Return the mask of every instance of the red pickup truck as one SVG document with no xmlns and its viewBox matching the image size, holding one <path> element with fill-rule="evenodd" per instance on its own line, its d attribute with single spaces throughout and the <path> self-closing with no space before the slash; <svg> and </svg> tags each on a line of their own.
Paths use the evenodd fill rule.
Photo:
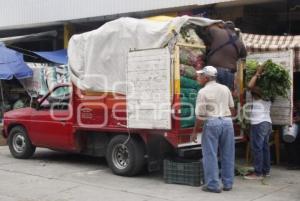
<svg viewBox="0 0 300 201">
<path fill-rule="evenodd" d="M 33 101 L 31 107 L 11 111 L 4 114 L 4 137 L 8 139 L 8 145 L 13 156 L 17 158 L 28 158 L 32 156 L 36 147 L 41 147 L 101 157 L 105 156 L 109 166 L 115 174 L 131 176 L 139 173 L 146 163 L 150 171 L 159 169 L 162 161 L 166 156 L 175 154 L 182 155 L 188 151 L 197 152 L 200 156 L 200 138 L 197 143 L 191 142 L 190 137 L 192 133 L 195 117 L 194 110 L 197 93 L 198 84 L 193 80 L 184 79 L 180 74 L 180 67 L 179 62 L 181 46 L 176 46 L 173 55 L 170 55 L 168 48 L 137 50 L 129 52 L 127 69 L 123 72 L 127 74 L 126 93 L 102 91 L 83 90 L 78 83 L 72 81 L 72 85 L 61 84 L 55 87 L 45 96 L 37 101 Z M 99 82 L 92 74 L 90 78 L 92 83 Z M 188 82 L 192 83 L 189 89 Z"/>
<path fill-rule="evenodd" d="M 80 90 L 74 85 L 71 86 L 63 84 L 56 87 L 44 97 L 34 103 L 31 107 L 13 110 L 4 114 L 4 124 L 3 133 L 4 137 L 8 139 L 8 144 L 12 155 L 16 158 L 29 158 L 34 154 L 36 147 L 44 147 L 52 149 L 78 153 L 101 157 L 105 156 L 110 167 L 115 174 L 131 176 L 139 173 L 147 162 L 149 170 L 157 170 L 160 166 L 160 162 L 166 154 L 173 153 L 180 148 L 182 144 L 190 142 L 190 135 L 193 128 L 180 128 L 180 119 L 175 116 L 180 113 L 180 107 L 174 103 L 181 101 L 179 94 L 174 94 L 173 101 L 172 130 L 146 129 L 128 129 L 126 119 L 126 99 L 124 95 L 107 93 L 88 93 Z M 57 98 L 53 98 L 51 94 L 62 88 L 71 92 Z"/>
</svg>

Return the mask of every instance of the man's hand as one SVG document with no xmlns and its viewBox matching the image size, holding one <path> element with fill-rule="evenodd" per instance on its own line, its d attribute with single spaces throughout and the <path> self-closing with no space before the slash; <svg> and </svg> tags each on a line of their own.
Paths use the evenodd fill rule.
<svg viewBox="0 0 300 201">
<path fill-rule="evenodd" d="M 197 131 L 198 133 L 203 124 L 203 122 L 200 118 L 196 118 L 196 120 L 193 131 L 191 137 L 191 141 L 195 142 L 196 144 L 197 142 Z"/>
<path fill-rule="evenodd" d="M 193 132 L 191 136 L 191 141 L 192 141 L 196 143 L 197 143 L 197 132 Z"/>
<path fill-rule="evenodd" d="M 263 65 L 259 65 L 256 71 L 256 75 L 258 76 L 262 75 L 262 74 L 264 70 L 264 66 Z"/>
</svg>

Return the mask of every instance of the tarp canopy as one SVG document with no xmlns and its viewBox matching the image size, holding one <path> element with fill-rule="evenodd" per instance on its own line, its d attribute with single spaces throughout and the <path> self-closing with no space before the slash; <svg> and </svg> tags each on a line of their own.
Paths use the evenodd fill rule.
<svg viewBox="0 0 300 201">
<path fill-rule="evenodd" d="M 14 46 L 10 45 L 7 45 L 7 47 L 11 49 L 21 53 L 26 57 L 32 61 L 32 62 L 41 63 L 52 63 L 65 65 L 68 63 L 67 50 L 65 49 L 56 50 L 52 51 L 36 51 L 28 50 Z"/>
<path fill-rule="evenodd" d="M 22 54 L 10 49 L 6 48 L 3 43 L 0 43 L 0 79 L 6 80 L 10 80 L 14 77 L 18 79 L 29 78 L 27 77 L 32 77 L 33 73 L 32 71 L 23 60 L 23 56 Z"/>
<path fill-rule="evenodd" d="M 63 50 L 49 51 L 34 51 L 34 53 L 43 58 L 54 63 L 61 64 L 67 64 L 68 62 L 67 54 L 67 50 L 65 49 L 61 49 Z"/>
<path fill-rule="evenodd" d="M 147 19 L 121 18 L 107 23 L 95 30 L 77 35 L 73 35 L 69 42 L 68 51 L 69 64 L 72 80 L 79 88 L 83 90 L 115 92 L 119 93 L 126 94 L 126 80 L 127 56 L 130 49 L 141 49 L 160 48 L 165 46 L 173 38 L 179 33 L 182 26 L 189 23 L 201 26 L 206 26 L 222 21 L 198 17 L 183 16 L 163 21 L 158 21 Z"/>
<path fill-rule="evenodd" d="M 248 52 L 255 52 L 253 53 L 260 52 L 265 52 L 278 51 L 291 49 L 294 50 L 294 71 L 300 71 L 300 35 L 290 36 L 265 35 L 250 34 L 244 33 L 242 35 L 244 43 L 246 47 Z"/>
</svg>

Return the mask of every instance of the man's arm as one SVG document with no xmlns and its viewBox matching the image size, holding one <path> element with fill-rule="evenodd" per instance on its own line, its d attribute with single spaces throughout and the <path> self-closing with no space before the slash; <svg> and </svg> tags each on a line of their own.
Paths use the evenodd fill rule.
<svg viewBox="0 0 300 201">
<path fill-rule="evenodd" d="M 235 118 L 237 114 L 237 112 L 235 108 L 231 107 L 230 110 L 232 118 Z"/>
<path fill-rule="evenodd" d="M 203 120 L 201 118 L 197 117 L 196 116 L 196 120 L 193 131 L 191 138 L 192 141 L 197 142 L 197 134 L 202 126 L 203 124 Z"/>
<path fill-rule="evenodd" d="M 233 96 L 232 95 L 229 89 L 228 91 L 228 95 L 229 101 L 228 99 L 229 106 L 228 104 L 231 114 L 231 116 L 234 117 L 236 116 L 236 110 L 234 106 Z"/>
<path fill-rule="evenodd" d="M 248 84 L 247 86 L 250 90 L 254 88 L 256 84 L 256 82 L 258 78 L 259 75 L 255 74 L 251 79 Z"/>
<path fill-rule="evenodd" d="M 261 76 L 261 74 L 263 71 L 263 66 L 259 66 L 256 71 L 255 75 L 252 77 L 247 86 L 250 90 L 254 88 L 256 84 L 257 79 Z"/>
<path fill-rule="evenodd" d="M 242 59 L 246 58 L 247 54 L 247 51 L 245 46 L 244 45 L 243 41 L 241 41 L 240 53 L 239 51 L 240 55 L 239 53 L 239 58 L 243 58 Z"/>
<path fill-rule="evenodd" d="M 206 112 L 206 109 L 204 95 L 205 94 L 201 93 L 201 89 L 198 93 L 196 101 L 196 105 L 195 110 L 196 119 L 193 131 L 191 138 L 192 141 L 197 142 L 197 134 L 202 126 L 204 122 L 202 117 L 205 116 Z"/>
</svg>

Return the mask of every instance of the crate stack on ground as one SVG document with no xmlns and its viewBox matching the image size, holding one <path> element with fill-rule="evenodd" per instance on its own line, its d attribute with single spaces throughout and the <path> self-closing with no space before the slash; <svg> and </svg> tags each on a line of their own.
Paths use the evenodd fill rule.
<svg viewBox="0 0 300 201">
<path fill-rule="evenodd" d="M 164 162 L 164 179 L 166 183 L 173 184 L 181 184 L 193 186 L 200 186 L 204 183 L 203 168 L 202 161 L 198 160 L 194 160 L 182 159 L 176 158 L 178 159 L 165 159 Z"/>
</svg>

